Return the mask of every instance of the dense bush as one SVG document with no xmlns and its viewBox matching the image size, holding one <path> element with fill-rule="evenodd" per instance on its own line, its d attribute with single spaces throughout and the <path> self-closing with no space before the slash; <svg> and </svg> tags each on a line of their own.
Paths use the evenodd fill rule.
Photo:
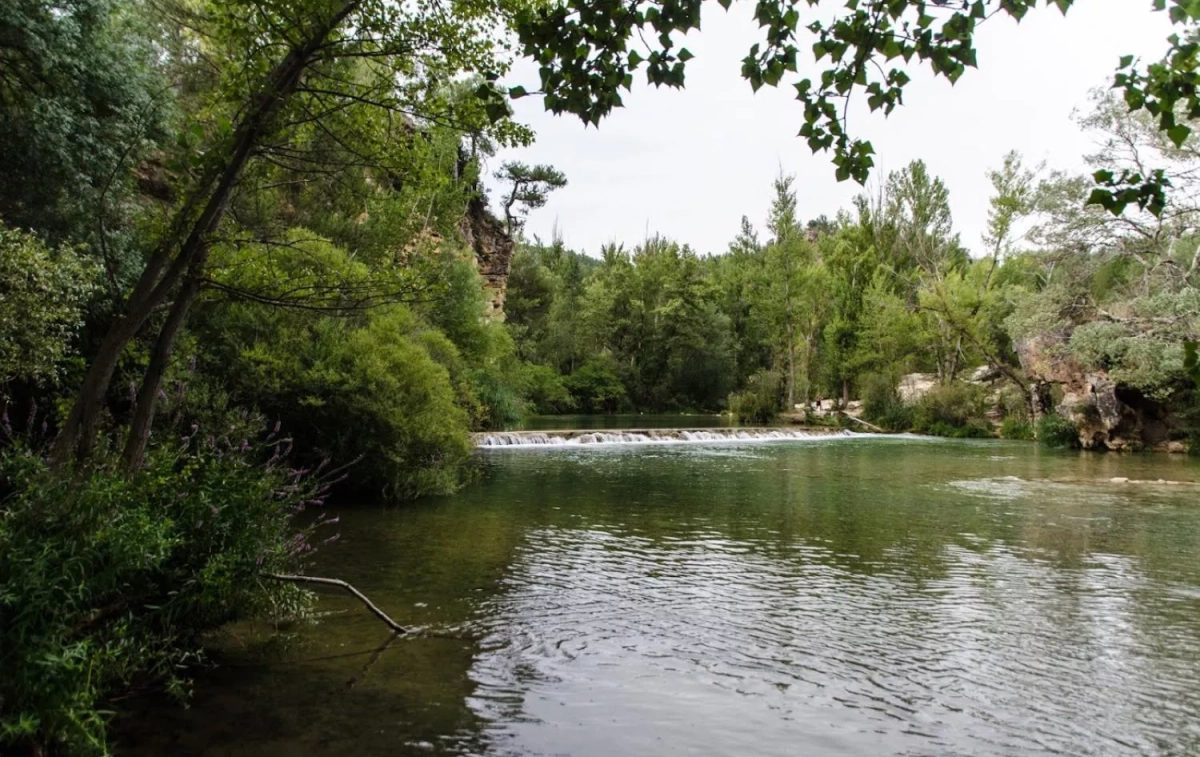
<svg viewBox="0 0 1200 757">
<path fill-rule="evenodd" d="M 560 374 L 551 367 L 531 364 L 525 366 L 523 377 L 523 393 L 530 404 L 533 411 L 539 414 L 558 414 L 570 412 L 576 408 L 576 403 Z"/>
<path fill-rule="evenodd" d="M 592 358 L 565 378 L 564 382 L 581 411 L 593 413 L 612 413 L 624 407 L 628 402 L 625 389 L 611 360 L 603 358 Z"/>
<path fill-rule="evenodd" d="M 935 386 L 919 398 L 914 407 L 913 427 L 916 431 L 933 435 L 961 438 L 985 438 L 993 435 L 986 418 L 986 389 L 980 386 L 959 381 Z"/>
<path fill-rule="evenodd" d="M 1042 417 L 1038 424 L 1038 440 L 1044 446 L 1051 448 L 1078 448 L 1080 444 L 1078 429 L 1073 422 L 1062 416 L 1055 414 L 1047 414 Z"/>
<path fill-rule="evenodd" d="M 779 374 L 773 371 L 759 371 L 750 376 L 743 391 L 731 395 L 729 399 L 729 410 L 743 422 L 768 423 L 776 417 L 781 403 L 782 380 Z"/>
<path fill-rule="evenodd" d="M 862 395 L 864 419 L 888 431 L 907 431 L 913 427 L 913 409 L 902 402 L 897 389 L 896 382 L 887 376 L 876 374 L 868 374 L 862 381 Z"/>
<path fill-rule="evenodd" d="M 151 450 L 145 468 L 131 475 L 103 459 L 87 477 L 53 471 L 36 455 L 12 446 L 0 458 L 0 490 L 8 493 L 0 505 L 0 739 L 0 752 L 105 754 L 105 703 L 109 696 L 129 685 L 157 682 L 178 695 L 186 690 L 179 671 L 200 655 L 199 635 L 236 619 L 266 614 L 292 615 L 304 610 L 308 595 L 293 586 L 264 578 L 264 572 L 290 572 L 310 547 L 311 528 L 297 530 L 290 522 L 299 509 L 320 504 L 321 489 L 280 463 L 287 441 L 257 444 L 236 423 L 214 437 L 199 428 Z"/>
<path fill-rule="evenodd" d="M 1005 439 L 1016 440 L 1030 440 L 1034 439 L 1034 430 L 1032 426 L 1016 416 L 1009 416 L 1004 419 L 1000 428 L 1000 436 Z"/>
<path fill-rule="evenodd" d="M 57 378 L 76 331 L 81 327 L 88 298 L 97 286 L 99 270 L 68 245 L 52 251 L 31 234 L 10 229 L 0 223 L 0 390 L 8 382 L 18 380 L 51 383 Z"/>
<path fill-rule="evenodd" d="M 376 309 L 359 318 L 310 317 L 251 305 L 231 305 L 207 315 L 201 331 L 211 348 L 200 369 L 216 374 L 236 404 L 253 407 L 278 420 L 293 433 L 307 465 L 326 455 L 341 463 L 359 459 L 350 483 L 363 491 L 392 498 L 407 498 L 453 490 L 461 481 L 472 448 L 468 432 L 470 418 L 459 393 L 473 394 L 468 377 L 459 376 L 458 389 L 447 365 L 456 366 L 456 347 L 424 325 L 402 305 Z M 468 369 L 458 364 L 454 369 L 462 374 Z"/>
</svg>

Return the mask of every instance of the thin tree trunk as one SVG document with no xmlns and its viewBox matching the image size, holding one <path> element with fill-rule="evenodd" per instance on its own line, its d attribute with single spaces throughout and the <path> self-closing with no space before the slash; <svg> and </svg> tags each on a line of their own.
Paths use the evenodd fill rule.
<svg viewBox="0 0 1200 757">
<path fill-rule="evenodd" d="M 205 255 L 197 258 L 197 264 L 185 279 L 159 333 L 152 355 L 141 384 L 123 455 L 124 465 L 131 470 L 142 465 L 152 426 L 159 393 L 165 371 L 169 363 L 175 342 L 185 322 L 189 311 L 198 293 Z"/>
<path fill-rule="evenodd" d="M 264 88 L 251 100 L 249 110 L 234 131 L 227 156 L 214 181 L 203 181 L 177 215 L 171 233 L 157 248 L 129 299 L 125 314 L 109 329 L 89 369 L 70 413 L 52 449 L 51 458 L 59 464 L 73 458 L 86 461 L 92 453 L 106 396 L 120 355 L 154 310 L 163 303 L 198 256 L 207 253 L 208 238 L 224 217 L 229 200 L 245 166 L 279 108 L 295 91 L 312 57 L 329 36 L 363 0 L 347 0 L 337 14 L 315 29 L 304 43 L 294 46 L 268 76 Z M 186 227 L 189 232 L 172 259 L 169 251 Z M 193 209 L 201 205 L 203 209 L 190 227 L 187 220 Z"/>
<path fill-rule="evenodd" d="M 950 359 L 950 364 L 948 370 L 948 382 L 953 382 L 956 377 L 958 369 L 958 363 L 962 347 L 962 336 L 958 335 L 955 346 Z"/>
</svg>

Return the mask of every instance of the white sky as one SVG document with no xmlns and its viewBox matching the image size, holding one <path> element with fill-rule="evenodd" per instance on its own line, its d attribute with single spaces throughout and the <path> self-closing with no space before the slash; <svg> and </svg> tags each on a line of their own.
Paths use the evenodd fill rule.
<svg viewBox="0 0 1200 757">
<path fill-rule="evenodd" d="M 555 222 L 569 247 L 596 255 L 604 242 L 638 243 L 649 230 L 689 244 L 700 253 L 725 251 L 745 214 L 761 230 L 771 195 L 771 181 L 780 168 L 796 175 L 800 217 L 804 220 L 846 207 L 861 188 L 852 181 L 837 183 L 829 154 L 812 155 L 797 133 L 803 116 L 788 78 L 778 89 L 762 88 L 756 95 L 740 76 L 740 60 L 761 35 L 752 19 L 752 4 L 742 1 L 727 14 L 714 3 L 705 4 L 702 31 L 689 35 L 685 44 L 697 57 L 689 62 L 685 90 L 655 89 L 645 84 L 643 71 L 636 72 L 633 92 L 624 95 L 625 104 L 596 128 L 585 129 L 577 117 L 546 114 L 537 96 L 515 101 L 517 119 L 532 126 L 538 137 L 533 147 L 501 152 L 487 167 L 493 173 L 506 158 L 553 165 L 564 171 L 570 183 L 530 217 L 526 231 L 548 241 Z M 999 166 L 1006 151 L 1017 148 L 1030 166 L 1045 159 L 1050 167 L 1083 170 L 1081 156 L 1094 146 L 1071 119 L 1072 110 L 1086 107 L 1088 89 L 1109 84 L 1121 54 L 1159 58 L 1171 31 L 1166 14 L 1150 12 L 1151 0 L 1079 0 L 1065 18 L 1053 7 L 1032 11 L 1019 26 L 1008 17 L 997 17 L 980 26 L 977 41 L 979 69 L 968 70 L 955 86 L 919 70 L 905 91 L 905 103 L 888 118 L 851 106 L 851 134 L 872 140 L 877 154 L 872 181 L 921 157 L 948 185 L 956 227 L 969 249 L 978 249 L 986 221 L 990 187 L 985 171 Z M 521 60 L 508 80 L 535 89 L 538 81 L 536 66 Z M 799 78 L 816 76 L 823 67 L 801 57 Z"/>
</svg>

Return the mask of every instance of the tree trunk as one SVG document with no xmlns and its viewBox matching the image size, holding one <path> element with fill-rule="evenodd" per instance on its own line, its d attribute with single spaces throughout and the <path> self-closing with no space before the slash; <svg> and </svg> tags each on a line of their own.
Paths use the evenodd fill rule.
<svg viewBox="0 0 1200 757">
<path fill-rule="evenodd" d="M 953 382 L 957 375 L 959 358 L 961 353 L 962 343 L 962 338 L 960 334 L 956 340 L 955 346 L 950 358 L 950 363 L 947 371 L 948 375 L 947 382 Z"/>
<path fill-rule="evenodd" d="M 110 327 L 88 371 L 71 411 L 52 449 L 51 458 L 59 464 L 71 459 L 86 461 L 92 453 L 106 396 L 120 356 L 153 311 L 162 304 L 197 258 L 207 254 L 208 238 L 223 219 L 230 198 L 244 168 L 282 103 L 293 95 L 312 57 L 329 36 L 363 0 L 347 0 L 337 14 L 315 28 L 304 42 L 296 44 L 270 73 L 262 89 L 250 100 L 248 110 L 233 132 L 226 159 L 212 172 L 216 180 L 202 180 L 177 215 L 170 233 L 159 245 L 129 298 L 125 314 Z M 169 252 L 187 229 L 187 234 L 173 258 Z M 202 210 L 194 222 L 189 223 L 192 210 L 202 206 Z"/>
<path fill-rule="evenodd" d="M 139 390 L 134 414 L 123 454 L 124 465 L 130 470 L 140 467 L 143 463 L 165 370 L 168 366 L 175 342 L 185 322 L 189 311 L 198 293 L 205 255 L 197 258 L 197 264 L 185 279 L 161 329 Z"/>
<path fill-rule="evenodd" d="M 1029 398 L 1031 417 L 1031 421 L 1035 438 L 1038 437 L 1040 421 L 1045 412 L 1045 404 L 1043 395 L 1044 391 L 1044 383 L 1036 380 L 1031 380 L 1029 386 Z"/>
</svg>

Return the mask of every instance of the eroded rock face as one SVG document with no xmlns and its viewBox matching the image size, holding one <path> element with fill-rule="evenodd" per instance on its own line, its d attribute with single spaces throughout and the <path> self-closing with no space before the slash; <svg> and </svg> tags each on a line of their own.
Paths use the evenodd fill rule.
<svg viewBox="0 0 1200 757">
<path fill-rule="evenodd" d="M 1131 450 L 1162 445 L 1168 440 L 1169 420 L 1165 408 L 1133 388 L 1116 383 L 1103 371 L 1089 371 L 1068 355 L 1065 347 L 1070 334 L 1059 332 L 1017 341 L 1014 346 L 1024 371 L 1032 380 L 1060 386 L 1063 396 L 1054 411 L 1078 425 L 1080 442 L 1084 449 Z"/>
<path fill-rule="evenodd" d="M 485 288 L 488 298 L 488 317 L 498 321 L 504 321 L 504 306 L 507 282 L 514 249 L 514 242 L 506 232 L 504 224 L 489 212 L 481 198 L 476 197 L 470 204 L 459 227 L 464 239 L 474 252 L 475 263 L 485 283 Z"/>
</svg>

